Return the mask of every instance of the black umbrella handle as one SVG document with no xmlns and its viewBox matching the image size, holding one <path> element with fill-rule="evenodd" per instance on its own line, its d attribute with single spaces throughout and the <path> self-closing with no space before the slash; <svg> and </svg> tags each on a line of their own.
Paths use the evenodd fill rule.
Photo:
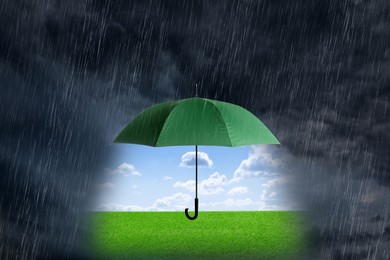
<svg viewBox="0 0 390 260">
<path fill-rule="evenodd" d="M 195 148 L 196 152 L 195 161 L 196 159 L 195 165 L 196 163 L 195 180 L 195 214 L 192 218 L 188 213 L 189 209 L 187 208 L 185 209 L 185 213 L 186 217 L 190 220 L 195 220 L 197 218 L 198 214 L 198 198 L 197 194 L 198 178 L 198 158 L 197 156 L 198 152 L 198 148 L 196 144 Z"/>
<path fill-rule="evenodd" d="M 189 208 L 187 208 L 185 209 L 185 213 L 186 217 L 190 220 L 195 220 L 197 218 L 198 214 L 198 198 L 195 198 L 195 215 L 192 217 L 188 214 Z"/>
</svg>

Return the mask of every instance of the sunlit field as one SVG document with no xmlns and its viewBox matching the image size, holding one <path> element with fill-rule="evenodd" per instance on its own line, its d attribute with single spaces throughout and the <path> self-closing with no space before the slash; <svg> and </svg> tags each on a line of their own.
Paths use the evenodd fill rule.
<svg viewBox="0 0 390 260">
<path fill-rule="evenodd" d="M 304 219 L 301 212 L 277 211 L 248 211 L 246 212 L 200 212 L 198 218 L 194 221 L 190 221 L 185 217 L 183 212 L 94 212 L 88 213 L 91 225 L 91 236 L 88 241 L 88 246 L 95 258 L 146 259 L 271 259 L 300 259 L 306 250 L 306 240 L 303 229 Z"/>
</svg>

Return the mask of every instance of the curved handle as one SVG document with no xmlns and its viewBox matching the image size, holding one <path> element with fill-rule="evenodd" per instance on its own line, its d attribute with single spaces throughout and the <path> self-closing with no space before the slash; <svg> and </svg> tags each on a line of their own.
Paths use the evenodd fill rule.
<svg viewBox="0 0 390 260">
<path fill-rule="evenodd" d="M 189 208 L 187 208 L 185 209 L 185 213 L 186 217 L 190 220 L 195 220 L 197 218 L 198 214 L 198 198 L 195 198 L 195 215 L 193 217 L 189 216 L 188 212 L 189 210 Z"/>
</svg>

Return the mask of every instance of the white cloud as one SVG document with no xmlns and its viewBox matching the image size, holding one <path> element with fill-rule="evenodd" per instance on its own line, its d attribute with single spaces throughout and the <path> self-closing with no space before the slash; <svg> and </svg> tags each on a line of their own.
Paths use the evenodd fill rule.
<svg viewBox="0 0 390 260">
<path fill-rule="evenodd" d="M 235 187 L 229 190 L 227 193 L 229 195 L 244 194 L 248 192 L 248 188 L 246 187 L 241 186 L 239 187 Z"/>
<path fill-rule="evenodd" d="M 220 202 L 211 202 L 203 206 L 209 206 L 212 208 L 219 208 L 224 207 L 225 209 L 229 209 L 246 208 L 255 206 L 257 203 L 253 201 L 253 200 L 249 198 L 243 199 L 233 199 L 229 198 L 224 201 Z"/>
<path fill-rule="evenodd" d="M 223 192 L 224 192 L 224 190 L 223 186 L 225 186 L 229 184 L 225 175 L 222 175 L 217 172 L 216 172 L 211 175 L 210 175 L 208 179 L 203 180 L 199 183 L 198 190 L 200 195 L 206 195 L 217 194 Z M 185 182 L 182 182 L 179 181 L 173 184 L 173 187 L 178 188 L 183 188 L 189 191 L 190 192 L 194 192 L 195 190 L 195 181 L 193 180 L 189 180 Z"/>
<path fill-rule="evenodd" d="M 185 182 L 178 181 L 173 184 L 173 187 L 178 188 L 183 188 L 189 191 L 194 191 L 195 189 L 195 181 L 193 180 L 189 180 Z"/>
<path fill-rule="evenodd" d="M 286 177 L 280 177 L 282 178 L 277 178 L 270 180 L 264 184 L 262 186 L 263 189 L 270 189 L 275 187 L 276 186 L 290 182 L 292 180 L 290 180 Z"/>
<path fill-rule="evenodd" d="M 98 206 L 97 209 L 99 211 L 173 211 L 180 210 L 180 211 L 189 206 L 192 205 L 191 202 L 192 197 L 188 194 L 182 193 L 177 193 L 171 196 L 165 196 L 156 200 L 151 207 L 144 207 L 136 205 L 128 205 L 112 203 L 103 204 Z"/>
<path fill-rule="evenodd" d="M 100 211 L 147 211 L 150 209 L 135 205 L 126 205 L 113 203 L 109 203 L 107 204 L 103 204 L 97 207 L 99 208 L 96 208 Z"/>
<path fill-rule="evenodd" d="M 270 192 L 269 197 L 271 199 L 276 197 L 277 195 L 277 193 L 275 192 Z"/>
<path fill-rule="evenodd" d="M 234 174 L 234 178 L 230 182 L 236 182 L 241 179 L 261 177 L 266 176 L 273 176 L 278 174 L 277 171 L 279 167 L 283 166 L 283 162 L 282 158 L 277 158 L 268 150 L 271 150 L 270 146 L 264 145 L 257 145 L 252 147 L 252 149 L 247 159 L 243 160 L 240 165 L 236 170 Z"/>
<path fill-rule="evenodd" d="M 195 152 L 188 152 L 184 154 L 183 154 L 181 158 L 181 162 L 179 166 L 184 167 L 191 167 L 195 166 L 195 161 L 196 163 L 195 156 Z M 203 152 L 198 152 L 198 166 L 212 167 L 213 166 L 213 162 L 209 157 L 207 153 Z"/>
<path fill-rule="evenodd" d="M 97 188 L 102 189 L 110 189 L 115 187 L 116 186 L 112 183 L 108 182 L 106 183 L 105 183 L 97 185 Z"/>
<path fill-rule="evenodd" d="M 152 207 L 153 208 L 157 210 L 181 210 L 185 207 L 189 205 L 190 202 L 192 197 L 188 194 L 182 193 L 177 193 L 171 196 L 167 196 L 157 199 L 154 203 Z"/>
<path fill-rule="evenodd" d="M 243 199 L 239 199 L 235 200 L 230 198 L 225 201 L 225 205 L 228 207 L 239 207 L 248 206 L 254 204 L 254 202 L 249 198 Z"/>
<path fill-rule="evenodd" d="M 262 190 L 261 189 L 260 200 L 262 203 L 264 209 L 282 209 L 292 203 L 291 200 L 288 204 L 288 199 L 285 194 L 280 194 L 284 191 L 288 190 L 288 185 L 293 185 L 292 179 L 287 177 L 281 177 L 270 180 L 261 186 Z"/>
<path fill-rule="evenodd" d="M 106 169 L 107 174 L 109 175 L 120 174 L 126 176 L 124 177 L 131 176 L 141 176 L 141 174 L 137 171 L 133 165 L 127 163 L 123 163 L 120 165 L 115 169 Z"/>
<path fill-rule="evenodd" d="M 272 150 L 276 150 L 274 149 L 272 149 L 271 146 L 267 145 L 254 145 L 253 147 L 252 145 L 253 153 L 255 154 L 264 161 L 265 161 L 267 165 L 274 167 L 278 167 L 283 165 L 284 164 L 282 158 L 275 158 L 275 157 L 271 152 Z"/>
<path fill-rule="evenodd" d="M 163 182 L 164 181 L 172 180 L 174 178 L 170 176 L 164 176 L 163 178 Z"/>
</svg>

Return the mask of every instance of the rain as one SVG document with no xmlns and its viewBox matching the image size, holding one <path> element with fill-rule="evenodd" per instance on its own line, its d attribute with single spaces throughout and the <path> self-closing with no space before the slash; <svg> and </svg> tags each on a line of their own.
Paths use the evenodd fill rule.
<svg viewBox="0 0 390 260">
<path fill-rule="evenodd" d="M 89 235 L 84 213 L 98 179 L 97 173 L 112 156 L 109 149 L 113 139 L 130 119 L 147 107 L 162 102 L 194 96 L 197 82 L 199 96 L 233 103 L 244 107 L 260 118 L 276 136 L 289 155 L 288 163 L 295 173 L 298 196 L 309 212 L 310 259 L 390 259 L 390 76 L 390 2 L 382 0 L 302 0 L 180 1 L 28 0 L 1 0 L 0 5 L 0 172 L 0 259 L 69 258 L 88 258 L 84 240 Z"/>
</svg>

